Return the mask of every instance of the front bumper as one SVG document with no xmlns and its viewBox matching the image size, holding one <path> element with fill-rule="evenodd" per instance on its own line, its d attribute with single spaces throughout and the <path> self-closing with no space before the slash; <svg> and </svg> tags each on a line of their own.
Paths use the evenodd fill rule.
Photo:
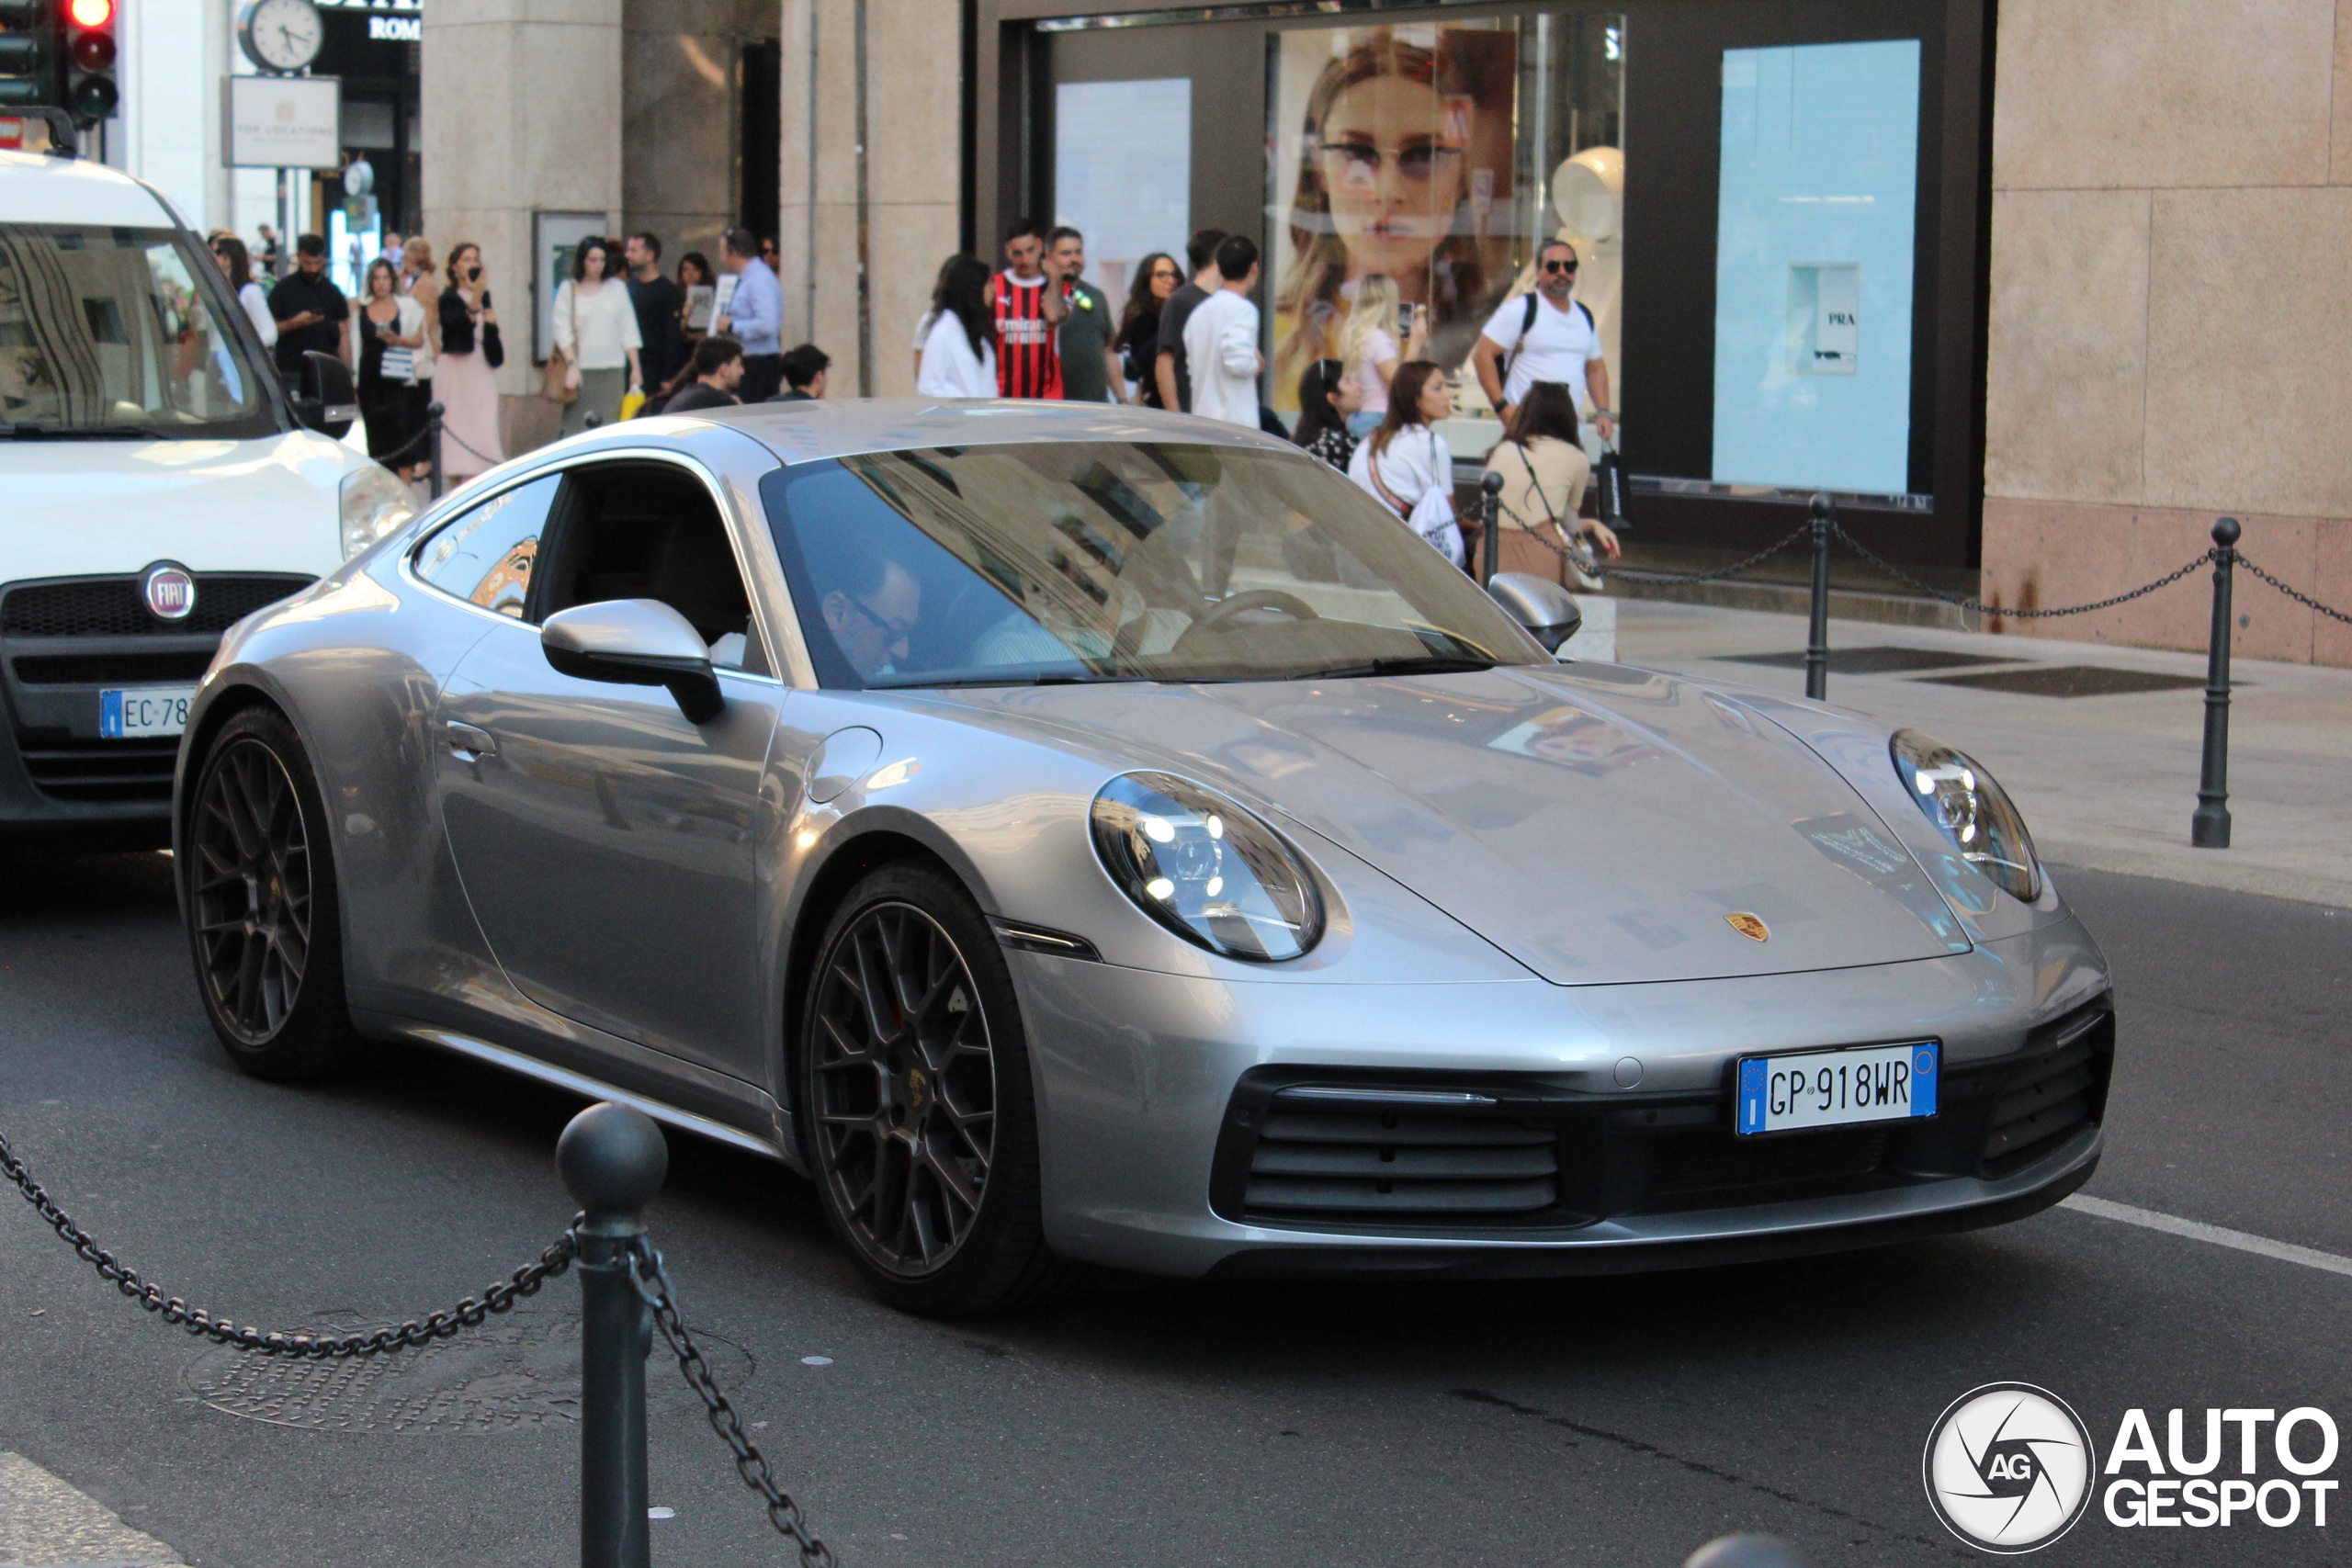
<svg viewBox="0 0 2352 1568">
<path fill-rule="evenodd" d="M 250 611 L 298 591 L 313 580 L 297 575 L 198 573 L 195 609 L 183 623 L 163 623 L 145 613 L 134 577 L 126 574 L 0 584 L 0 832 L 50 832 L 161 843 L 167 838 L 177 739 L 106 739 L 99 732 L 100 692 L 110 687 L 193 687 L 208 668 L 226 627 Z"/>
<path fill-rule="evenodd" d="M 1561 987 L 1544 983 L 1358 986 L 1191 979 L 1035 954 L 1011 954 L 1022 990 L 1038 1093 L 1046 1236 L 1065 1255 L 1126 1269 L 1179 1276 L 1340 1271 L 1519 1275 L 1628 1271 L 1824 1251 L 2005 1223 L 2047 1206 L 2085 1182 L 2097 1166 L 2114 1027 L 2103 960 L 2068 918 L 1962 956 L 1826 973 L 1647 986 Z M 1756 1140 L 1732 1137 L 1732 1064 L 1747 1054 L 1916 1039 L 1941 1043 L 1944 1090 L 1936 1119 Z M 1374 1162 L 1402 1154 L 1493 1176 L 1443 1186 L 1449 1196 L 1395 1213 Z M 1363 1175 L 1313 1186 L 1284 1176 L 1267 1112 L 1285 1110 L 1298 1149 L 1362 1156 Z M 1407 1103 L 1402 1151 L 1349 1130 L 1397 1091 L 1462 1102 L 1435 1119 Z M 1299 1134 L 1295 1088 L 1311 1088 L 1331 1118 Z M 1327 1178 L 1349 1164 L 1317 1156 Z"/>
</svg>

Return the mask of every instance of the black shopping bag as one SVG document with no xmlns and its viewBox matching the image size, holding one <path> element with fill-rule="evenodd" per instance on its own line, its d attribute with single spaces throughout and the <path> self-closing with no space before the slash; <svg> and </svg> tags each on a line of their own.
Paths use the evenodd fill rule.
<svg viewBox="0 0 2352 1568">
<path fill-rule="evenodd" d="M 1627 511 L 1628 483 L 1621 456 L 1613 440 L 1603 453 L 1595 470 L 1593 479 L 1597 498 L 1596 513 L 1599 520 L 1613 531 L 1623 532 L 1632 525 Z"/>
</svg>

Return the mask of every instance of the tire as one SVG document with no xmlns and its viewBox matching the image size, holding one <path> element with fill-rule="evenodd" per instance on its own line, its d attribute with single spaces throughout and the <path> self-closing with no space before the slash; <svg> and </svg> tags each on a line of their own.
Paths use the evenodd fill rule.
<svg viewBox="0 0 2352 1568">
<path fill-rule="evenodd" d="M 1065 1290 L 1078 1271 L 1044 1245 L 1035 1111 L 1029 1063 L 1010 972 L 979 908 L 954 879 L 924 864 L 899 863 L 873 871 L 854 886 L 829 919 L 804 996 L 797 1077 L 805 1145 L 828 1219 L 874 1290 L 888 1304 L 921 1315 L 955 1316 L 1023 1305 Z"/>
<path fill-rule="evenodd" d="M 232 1063 L 250 1076 L 277 1082 L 311 1078 L 354 1066 L 359 1053 L 345 1001 L 337 885 L 322 799 L 311 763 L 290 723 L 274 708 L 254 707 L 234 715 L 211 739 L 198 771 L 179 860 L 198 986 L 209 1020 Z"/>
</svg>

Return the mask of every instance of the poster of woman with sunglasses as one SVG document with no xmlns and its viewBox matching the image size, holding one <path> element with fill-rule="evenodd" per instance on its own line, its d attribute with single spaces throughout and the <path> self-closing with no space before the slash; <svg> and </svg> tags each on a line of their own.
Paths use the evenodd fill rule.
<svg viewBox="0 0 2352 1568">
<path fill-rule="evenodd" d="M 1403 344 L 1420 322 L 1427 333 L 1426 355 L 1453 370 L 1467 356 L 1482 322 L 1516 276 L 1513 133 L 1519 39 L 1505 23 L 1483 23 L 1293 30 L 1278 35 L 1274 118 L 1274 314 L 1273 398 L 1277 408 L 1295 408 L 1299 371 L 1335 351 L 1362 279 L 1377 274 L 1395 281 L 1401 320 L 1383 326 Z"/>
</svg>

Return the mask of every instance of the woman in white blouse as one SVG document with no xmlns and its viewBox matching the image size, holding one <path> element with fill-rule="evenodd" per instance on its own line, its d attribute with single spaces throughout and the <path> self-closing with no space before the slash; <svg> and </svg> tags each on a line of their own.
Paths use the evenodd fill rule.
<svg viewBox="0 0 2352 1568">
<path fill-rule="evenodd" d="M 1454 564 L 1466 567 L 1466 555 L 1453 505 L 1453 461 L 1448 445 L 1432 425 L 1453 414 L 1453 390 L 1441 366 L 1425 359 L 1403 362 L 1392 380 L 1389 408 L 1379 427 L 1359 446 L 1350 463 L 1349 477 L 1385 503 L 1399 518 Z"/>
<path fill-rule="evenodd" d="M 554 305 L 555 345 L 567 355 L 566 385 L 577 389 L 578 396 L 564 407 L 560 432 L 567 435 L 587 429 L 586 417 L 593 409 L 607 427 L 619 420 L 621 401 L 628 391 L 642 388 L 639 360 L 641 339 L 634 309 L 625 284 L 607 276 L 608 251 L 601 238 L 583 240 L 574 252 L 571 278 L 559 288 Z"/>
<path fill-rule="evenodd" d="M 991 274 L 985 264 L 964 255 L 950 264 L 940 283 L 940 305 L 922 346 L 916 389 L 921 396 L 945 398 L 995 398 L 998 394 L 997 366 L 992 344 L 993 321 L 985 295 Z"/>
</svg>

